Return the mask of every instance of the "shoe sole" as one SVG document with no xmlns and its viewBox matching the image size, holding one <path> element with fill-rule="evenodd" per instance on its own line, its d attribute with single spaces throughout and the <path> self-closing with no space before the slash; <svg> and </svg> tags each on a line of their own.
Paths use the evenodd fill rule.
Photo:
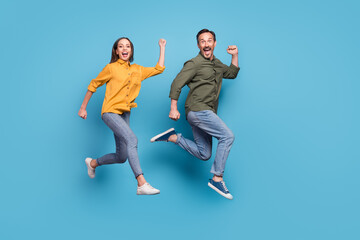
<svg viewBox="0 0 360 240">
<path fill-rule="evenodd" d="M 217 190 L 219 189 L 214 186 L 209 182 L 208 181 L 208 186 L 224 197 L 230 200 L 234 199 L 233 198 L 233 197 L 232 195 L 228 196 L 225 196 L 227 195 L 222 192 L 223 191 Z"/>
<path fill-rule="evenodd" d="M 150 142 L 155 142 L 156 140 L 157 139 L 163 136 L 164 135 L 165 135 L 170 132 L 175 130 L 173 129 L 175 128 L 171 128 L 166 131 L 157 135 L 152 138 L 151 138 Z"/>
<path fill-rule="evenodd" d="M 136 193 L 138 194 L 136 195 L 156 195 L 161 193 L 159 192 L 151 194 Z"/>
</svg>

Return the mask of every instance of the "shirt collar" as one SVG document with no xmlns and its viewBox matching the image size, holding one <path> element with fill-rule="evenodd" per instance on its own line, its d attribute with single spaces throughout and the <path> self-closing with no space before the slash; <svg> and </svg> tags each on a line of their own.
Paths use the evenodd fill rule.
<svg viewBox="0 0 360 240">
<path fill-rule="evenodd" d="M 213 59 L 211 60 L 204 57 L 201 53 L 200 51 L 198 55 L 199 57 L 200 55 L 202 59 L 208 61 L 214 62 L 216 59 L 215 55 L 213 55 Z"/>
<path fill-rule="evenodd" d="M 119 58 L 119 59 L 116 61 L 122 65 L 125 64 L 127 64 L 129 67 L 130 65 L 131 64 Z"/>
</svg>

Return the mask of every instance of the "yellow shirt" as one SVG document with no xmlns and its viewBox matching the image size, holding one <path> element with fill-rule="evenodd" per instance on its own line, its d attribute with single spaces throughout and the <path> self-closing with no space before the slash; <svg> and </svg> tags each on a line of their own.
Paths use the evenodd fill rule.
<svg viewBox="0 0 360 240">
<path fill-rule="evenodd" d="M 147 78 L 162 73 L 166 67 L 162 67 L 158 64 L 154 67 L 145 67 L 135 64 L 131 65 L 120 59 L 116 62 L 107 64 L 97 77 L 91 81 L 87 89 L 92 92 L 96 92 L 96 89 L 106 83 L 106 89 L 105 96 L 102 108 L 102 113 L 109 112 L 120 114 L 124 112 L 128 112 L 138 105 L 134 102 L 139 93 L 141 86 L 141 82 Z"/>
</svg>

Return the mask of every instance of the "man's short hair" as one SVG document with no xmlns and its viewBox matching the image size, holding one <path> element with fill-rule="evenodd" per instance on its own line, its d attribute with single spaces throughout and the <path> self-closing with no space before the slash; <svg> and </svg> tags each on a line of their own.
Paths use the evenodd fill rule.
<svg viewBox="0 0 360 240">
<path fill-rule="evenodd" d="M 209 32 L 210 33 L 213 35 L 214 41 L 216 41 L 216 36 L 214 32 L 207 29 L 204 29 L 200 30 L 196 36 L 197 42 L 198 44 L 199 42 L 199 37 L 201 34 Z"/>
</svg>

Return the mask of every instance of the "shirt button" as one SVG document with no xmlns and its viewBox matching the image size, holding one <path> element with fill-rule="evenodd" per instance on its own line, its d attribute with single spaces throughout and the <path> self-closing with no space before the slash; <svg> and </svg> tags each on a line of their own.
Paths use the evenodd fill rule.
<svg viewBox="0 0 360 240">
<path fill-rule="evenodd" d="M 130 73 L 127 74 L 130 75 Z"/>
<path fill-rule="evenodd" d="M 126 88 L 129 89 L 129 87 Z"/>
</svg>

